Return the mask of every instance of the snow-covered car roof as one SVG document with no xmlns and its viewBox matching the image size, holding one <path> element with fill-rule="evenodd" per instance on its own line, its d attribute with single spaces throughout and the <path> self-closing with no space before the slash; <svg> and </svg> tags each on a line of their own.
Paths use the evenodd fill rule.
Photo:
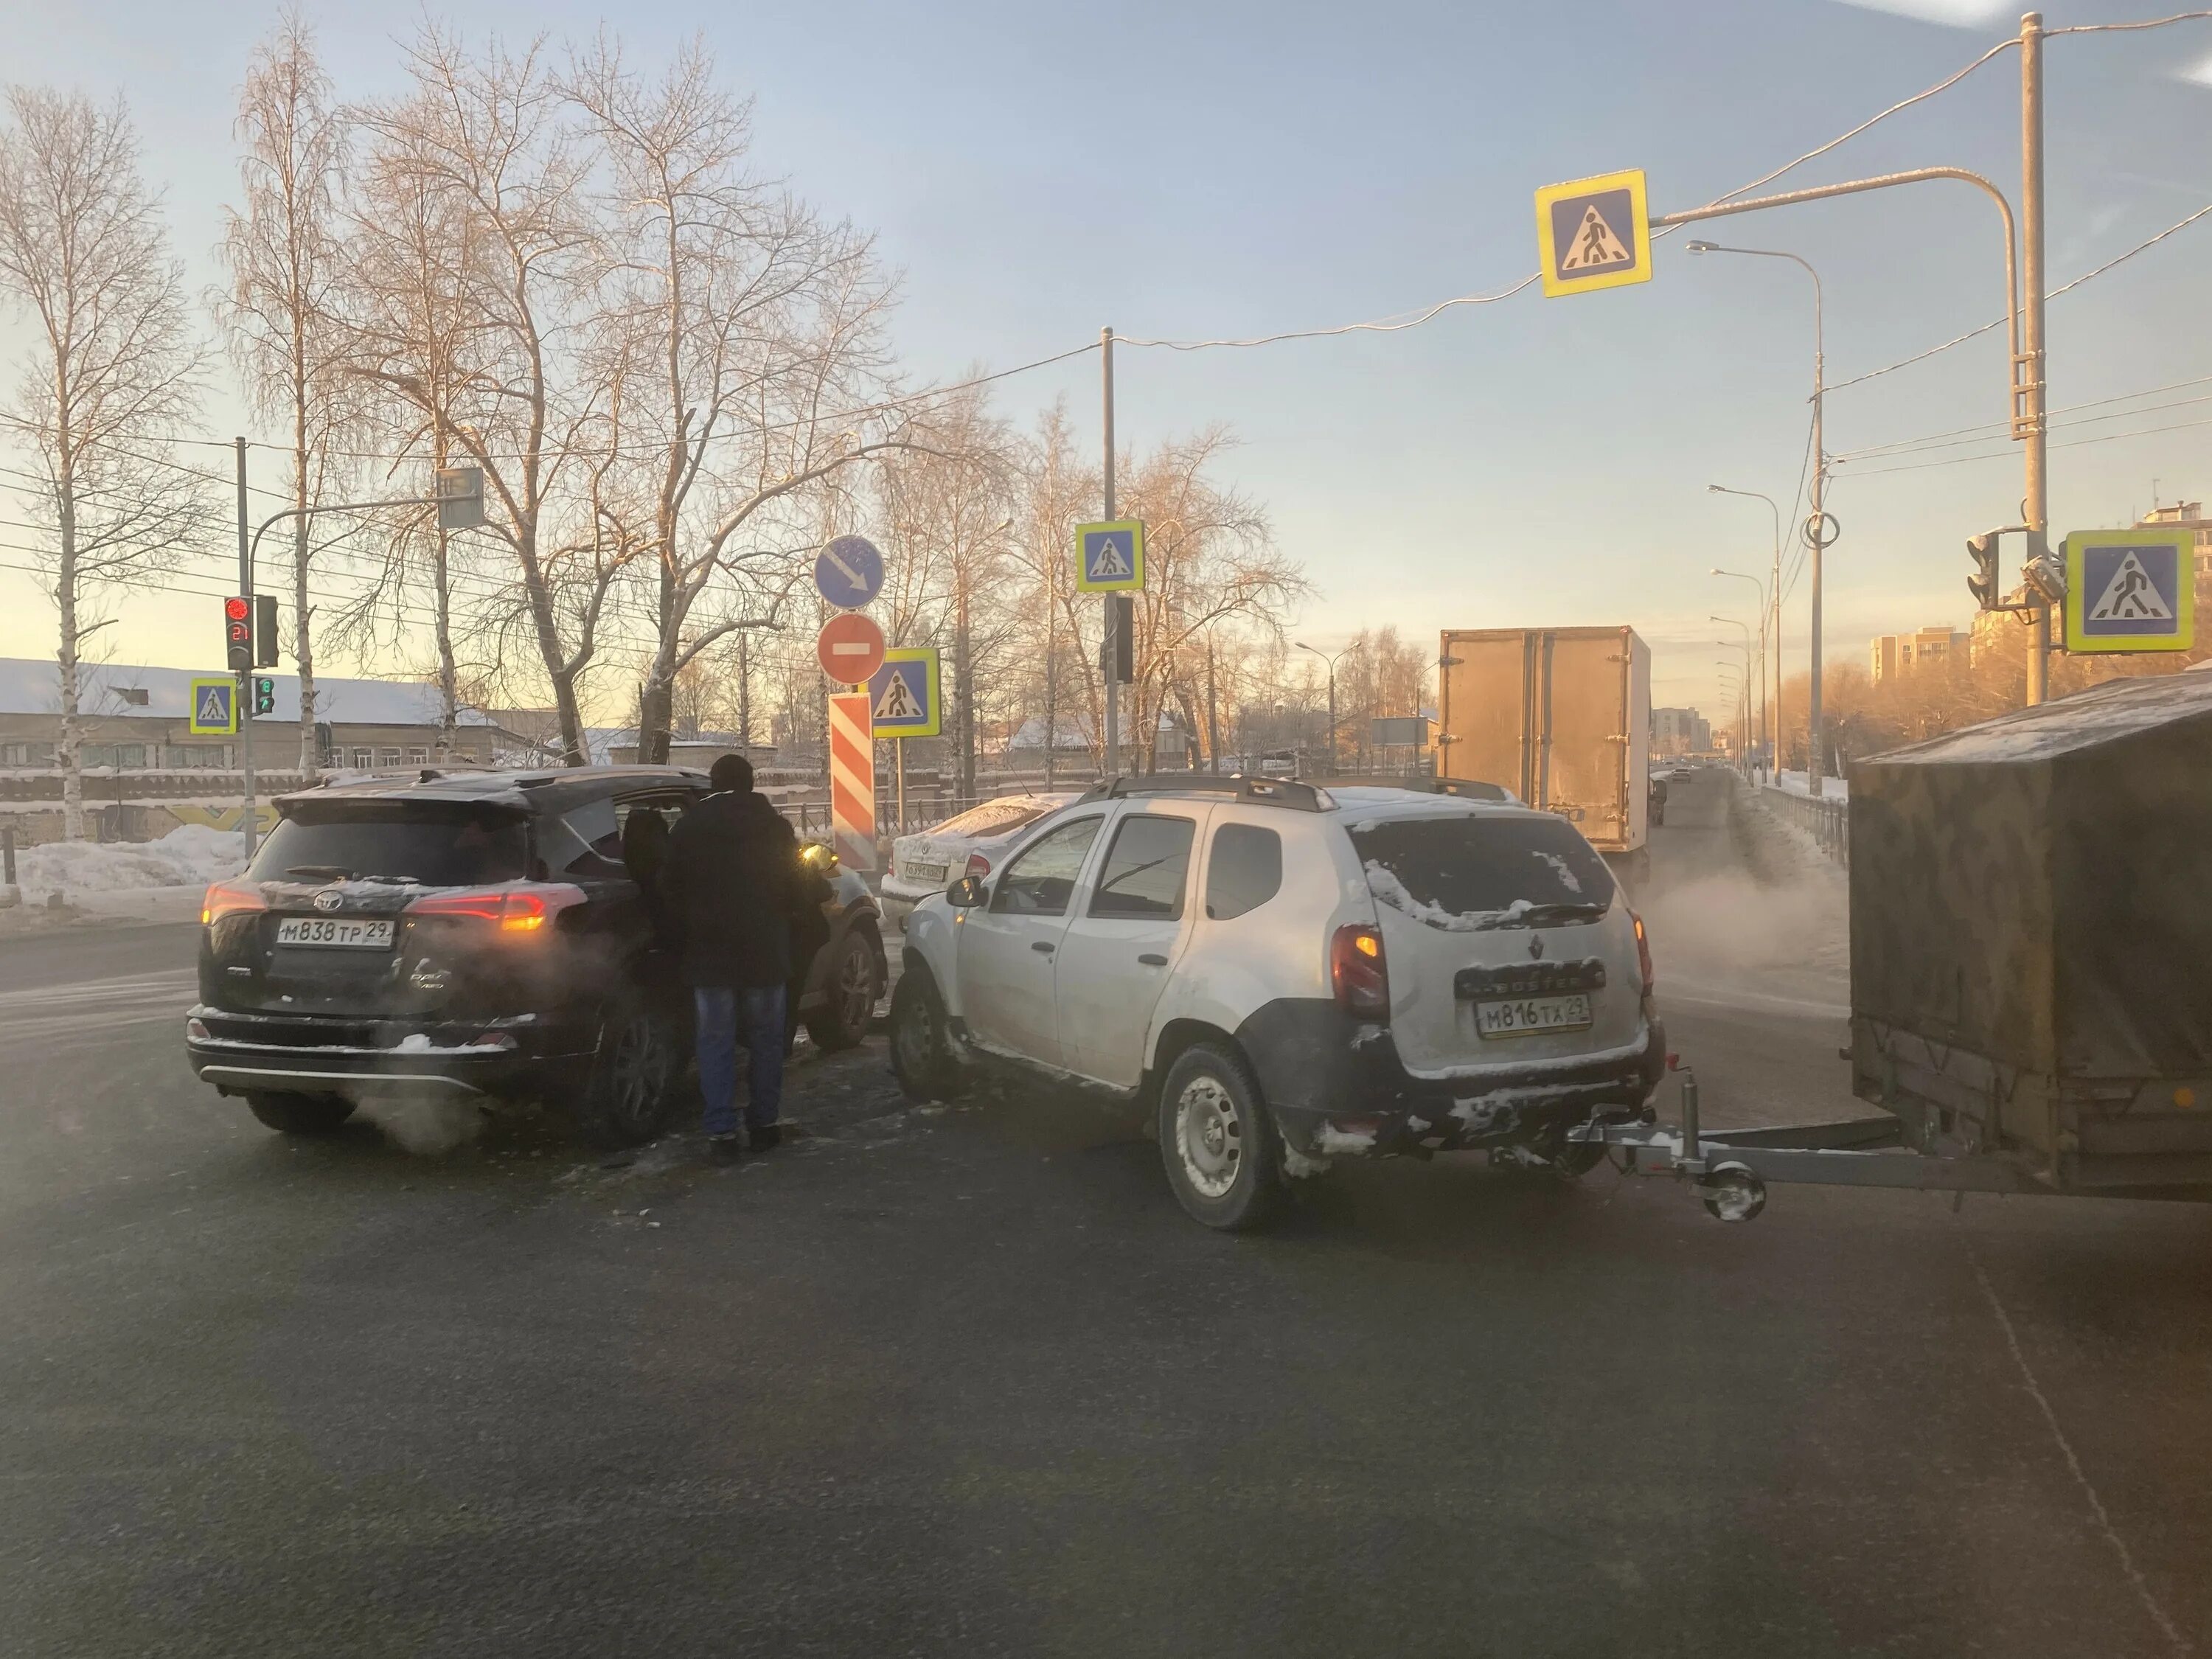
<svg viewBox="0 0 2212 1659">
<path fill-rule="evenodd" d="M 1331 787 L 1327 793 L 1334 802 L 1334 812 L 1351 827 L 1367 822 L 1392 819 L 1462 816 L 1534 815 L 1534 811 L 1516 801 L 1428 793 L 1421 790 L 1362 786 L 1358 787 Z"/>
</svg>

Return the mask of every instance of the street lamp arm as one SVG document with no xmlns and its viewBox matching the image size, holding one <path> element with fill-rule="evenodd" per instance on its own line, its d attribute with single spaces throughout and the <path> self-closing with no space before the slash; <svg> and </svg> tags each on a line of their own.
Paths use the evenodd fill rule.
<svg viewBox="0 0 2212 1659">
<path fill-rule="evenodd" d="M 2020 435 L 2021 382 L 2021 329 L 2018 276 L 2018 239 L 2013 208 L 2002 191 L 1985 177 L 1962 168 L 1933 167 L 1912 170 L 1735 202 L 1712 203 L 1694 210 L 1651 218 L 1650 225 L 1657 228 L 1909 184 L 1948 179 L 1970 184 L 1989 195 L 2000 213 L 2003 232 L 2008 337 L 2013 365 L 2013 407 L 2010 412 L 2015 435 Z M 2041 381 L 2041 364 L 2027 365 L 2032 386 Z M 1819 278 L 1814 273 L 1818 304 Z"/>
</svg>

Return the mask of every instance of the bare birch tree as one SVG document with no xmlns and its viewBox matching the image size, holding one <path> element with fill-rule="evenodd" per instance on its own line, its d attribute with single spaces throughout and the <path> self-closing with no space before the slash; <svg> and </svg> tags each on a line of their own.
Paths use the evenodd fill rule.
<svg viewBox="0 0 2212 1659">
<path fill-rule="evenodd" d="M 410 92 L 363 110 L 375 173 L 390 185 L 410 185 L 434 204 L 454 234 L 442 271 L 458 282 L 471 328 L 455 385 L 441 389 L 423 377 L 410 342 L 398 338 L 356 368 L 418 417 L 426 434 L 441 434 L 452 457 L 483 470 L 488 528 L 514 557 L 514 601 L 502 622 L 537 653 L 552 695 L 568 764 L 587 760 L 580 684 L 598 652 L 611 592 L 624 570 L 650 546 L 635 528 L 640 514 L 617 498 L 617 464 L 625 447 L 623 361 L 604 340 L 598 285 L 607 265 L 583 187 L 591 161 L 539 40 L 515 53 L 495 41 L 473 54 L 456 37 L 426 27 L 407 52 Z M 380 233 L 373 216 L 359 226 L 365 238 Z"/>
<path fill-rule="evenodd" d="M 868 240 L 846 224 L 828 222 L 784 189 L 750 173 L 749 106 L 720 83 L 711 56 L 695 40 L 656 81 L 629 70 L 617 47 L 604 40 L 573 64 L 567 88 L 598 148 L 598 189 L 612 317 L 632 358 L 630 431 L 648 455 L 623 497 L 641 501 L 650 520 L 631 526 L 635 538 L 650 544 L 655 565 L 648 605 L 654 640 L 640 701 L 640 759 L 666 759 L 672 692 L 684 668 L 737 629 L 776 625 L 816 540 L 819 497 L 854 464 L 910 447 L 891 414 L 855 418 L 844 412 L 882 401 L 888 387 L 882 327 L 890 294 Z"/>
<path fill-rule="evenodd" d="M 101 110 L 81 97 L 12 86 L 4 95 L 9 125 L 0 132 L 0 294 L 29 318 L 31 342 L 18 382 L 0 409 L 0 428 L 30 456 L 44 525 L 38 558 L 59 617 L 58 655 L 65 835 L 84 836 L 80 668 L 88 639 L 112 619 L 101 608 L 118 586 L 158 567 L 203 523 L 188 476 L 165 463 L 165 441 L 196 411 L 194 379 L 200 363 L 178 262 L 171 256 L 156 196 L 140 179 L 137 139 L 120 102 Z"/>
<path fill-rule="evenodd" d="M 331 480 L 333 440 L 345 424 L 350 387 L 340 372 L 343 341 L 336 304 L 344 268 L 338 199 L 348 161 L 348 133 L 308 30 L 296 10 L 288 10 L 251 59 L 240 95 L 237 130 L 244 147 L 240 160 L 243 209 L 228 210 L 223 252 L 232 285 L 216 301 L 255 407 L 264 416 L 283 422 L 292 472 L 294 637 L 300 692 L 300 770 L 311 780 L 319 770 L 309 509 Z"/>
</svg>

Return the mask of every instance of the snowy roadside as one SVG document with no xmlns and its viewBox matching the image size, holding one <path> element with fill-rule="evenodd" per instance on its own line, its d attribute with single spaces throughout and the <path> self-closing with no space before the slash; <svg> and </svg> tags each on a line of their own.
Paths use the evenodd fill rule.
<svg viewBox="0 0 2212 1659">
<path fill-rule="evenodd" d="M 188 824 L 155 842 L 141 843 L 52 842 L 27 848 L 17 857 L 18 927 L 30 924 L 33 915 L 43 912 L 47 921 L 179 921 L 194 919 L 207 885 L 235 874 L 243 867 L 237 833 Z"/>
</svg>

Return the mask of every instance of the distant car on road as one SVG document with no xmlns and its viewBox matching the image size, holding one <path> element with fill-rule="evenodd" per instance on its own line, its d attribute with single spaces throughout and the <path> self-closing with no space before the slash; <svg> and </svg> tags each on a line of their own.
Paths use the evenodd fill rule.
<svg viewBox="0 0 2212 1659">
<path fill-rule="evenodd" d="M 1285 1176 L 1313 1172 L 1331 1156 L 1504 1148 L 1578 1174 L 1598 1150 L 1565 1138 L 1577 1125 L 1638 1114 L 1662 1073 L 1665 1048 L 1644 930 L 1598 854 L 1565 818 L 1512 803 L 1395 788 L 1224 778 L 1115 780 L 1036 826 L 988 876 L 964 878 L 915 909 L 890 1018 L 892 1066 L 910 1096 L 927 1100 L 959 1091 L 971 1066 L 988 1060 L 1082 1082 L 1152 1114 L 1169 1182 L 1188 1212 L 1211 1227 L 1238 1229 L 1264 1219 Z"/>
<path fill-rule="evenodd" d="M 1009 794 L 988 800 L 926 830 L 893 841 L 890 868 L 880 884 L 884 916 L 901 925 L 916 903 L 945 888 L 965 874 L 986 875 L 1001 860 L 1009 848 L 1042 818 L 1079 799 L 1079 790 Z"/>
<path fill-rule="evenodd" d="M 705 776 L 684 769 L 630 766 L 512 773 L 422 774 L 302 791 L 277 799 L 279 817 L 246 873 L 209 888 L 204 904 L 198 1003 L 186 1017 L 186 1055 L 196 1075 L 285 1133 L 327 1133 L 373 1096 L 550 1099 L 568 1103 L 587 1138 L 613 1146 L 647 1140 L 662 1127 L 690 1055 L 690 1004 L 656 915 L 649 869 L 678 816 L 709 792 Z M 840 1049 L 862 1039 L 886 975 L 877 904 L 859 877 L 829 866 L 828 938 L 811 963 L 795 1013 L 817 1045 Z"/>
</svg>

